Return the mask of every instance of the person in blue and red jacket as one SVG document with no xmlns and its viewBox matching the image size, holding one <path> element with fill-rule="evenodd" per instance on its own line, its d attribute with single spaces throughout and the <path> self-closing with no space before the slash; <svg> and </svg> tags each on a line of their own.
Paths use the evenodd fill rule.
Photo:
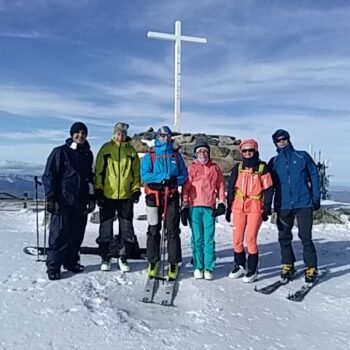
<svg viewBox="0 0 350 350">
<path fill-rule="evenodd" d="M 317 256 L 315 247 L 312 239 L 313 211 L 320 208 L 320 185 L 319 176 L 316 164 L 307 152 L 295 150 L 290 140 L 290 134 L 282 129 L 278 129 L 272 136 L 273 141 L 277 148 L 278 155 L 272 158 L 269 163 L 274 185 L 274 209 L 277 214 L 277 225 L 279 232 L 279 241 L 281 250 L 282 266 L 281 278 L 286 279 L 292 279 L 295 273 L 294 262 L 296 261 L 292 246 L 292 228 L 296 217 L 298 225 L 298 234 L 303 246 L 303 257 L 306 268 L 305 273 L 305 282 L 313 282 L 317 275 Z"/>
<path fill-rule="evenodd" d="M 164 210 L 165 189 L 168 188 L 168 195 L 165 222 L 167 235 L 168 255 L 169 268 L 168 271 L 168 278 L 172 280 L 177 278 L 178 272 L 178 263 L 182 260 L 181 253 L 179 201 L 179 197 L 178 186 L 182 186 L 185 182 L 187 178 L 187 171 L 185 163 L 180 153 L 174 148 L 174 144 L 171 135 L 171 129 L 167 126 L 162 126 L 157 132 L 154 147 L 143 157 L 141 165 L 141 179 L 145 186 L 146 202 L 146 210 L 148 222 L 147 241 L 147 257 L 149 262 L 148 271 L 148 276 L 151 278 L 157 277 L 160 258 L 160 232 L 162 225 L 162 214 Z"/>
<path fill-rule="evenodd" d="M 94 182 L 92 169 L 93 157 L 89 144 L 87 140 L 88 130 L 85 124 L 81 122 L 76 122 L 71 126 L 70 133 L 71 137 L 67 139 L 64 145 L 54 148 L 47 160 L 45 171 L 42 177 L 45 190 L 46 202 L 46 210 L 51 214 L 49 236 L 49 246 L 46 263 L 48 277 L 51 281 L 60 279 L 60 271 L 62 264 L 66 270 L 76 273 L 83 272 L 83 267 L 80 263 L 79 254 L 79 250 L 83 240 L 87 221 L 87 215 L 95 210 L 95 204 L 93 182 Z"/>
</svg>

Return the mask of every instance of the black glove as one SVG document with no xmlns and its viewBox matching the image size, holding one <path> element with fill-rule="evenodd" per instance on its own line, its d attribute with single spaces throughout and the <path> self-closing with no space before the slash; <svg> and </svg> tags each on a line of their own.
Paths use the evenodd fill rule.
<svg viewBox="0 0 350 350">
<path fill-rule="evenodd" d="M 268 221 L 268 217 L 272 214 L 271 207 L 265 207 L 263 210 L 262 216 L 262 220 L 265 222 Z"/>
<path fill-rule="evenodd" d="M 264 222 L 268 221 L 269 215 L 264 211 L 262 214 L 262 219 Z"/>
<path fill-rule="evenodd" d="M 171 176 L 170 179 L 164 179 L 162 182 L 163 185 L 171 187 L 177 187 L 178 183 L 177 178 L 176 176 Z"/>
<path fill-rule="evenodd" d="M 219 203 L 221 204 L 218 204 L 217 208 L 213 210 L 212 216 L 215 217 L 225 214 L 226 208 L 224 204 L 223 203 Z"/>
<path fill-rule="evenodd" d="M 181 214 L 181 221 L 184 226 L 187 226 L 188 225 L 189 215 L 189 208 L 187 207 L 183 207 L 185 208 L 182 208 L 181 212 L 180 216 Z"/>
<path fill-rule="evenodd" d="M 97 202 L 97 204 L 100 208 L 101 207 L 104 205 L 104 199 L 105 199 L 104 195 L 103 190 L 99 189 L 95 189 L 95 198 Z"/>
<path fill-rule="evenodd" d="M 138 191 L 133 192 L 131 198 L 132 202 L 134 203 L 138 203 L 141 195 L 141 191 L 138 190 Z"/>
<path fill-rule="evenodd" d="M 316 210 L 320 209 L 321 205 L 320 200 L 314 200 L 313 203 L 313 209 Z"/>
<path fill-rule="evenodd" d="M 231 221 L 231 216 L 232 212 L 229 208 L 228 210 L 227 208 L 225 216 L 227 222 L 230 223 Z"/>
<path fill-rule="evenodd" d="M 49 214 L 54 214 L 58 212 L 58 206 L 57 202 L 56 202 L 52 200 L 46 202 L 46 208 L 47 212 L 51 213 Z"/>
<path fill-rule="evenodd" d="M 87 205 L 87 214 L 89 214 L 93 212 L 94 212 L 94 211 L 96 207 L 96 203 L 95 199 L 91 198 L 90 198 Z"/>
</svg>

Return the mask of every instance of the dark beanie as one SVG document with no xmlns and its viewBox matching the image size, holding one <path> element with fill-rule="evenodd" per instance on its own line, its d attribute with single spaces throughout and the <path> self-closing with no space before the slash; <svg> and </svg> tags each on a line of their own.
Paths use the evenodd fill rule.
<svg viewBox="0 0 350 350">
<path fill-rule="evenodd" d="M 281 137 L 285 137 L 288 140 L 290 140 L 290 133 L 289 135 L 288 131 L 282 129 L 278 129 L 272 136 L 273 142 L 276 143 L 276 140 Z"/>
<path fill-rule="evenodd" d="M 203 148 L 203 147 L 207 149 L 209 153 L 210 151 L 210 147 L 208 143 L 205 139 L 197 139 L 194 146 L 194 153 L 196 153 L 196 150 L 199 148 Z"/>
<path fill-rule="evenodd" d="M 70 135 L 73 136 L 73 134 L 82 130 L 85 131 L 86 135 L 88 135 L 88 130 L 85 124 L 81 122 L 75 122 L 71 127 L 70 131 Z"/>
</svg>

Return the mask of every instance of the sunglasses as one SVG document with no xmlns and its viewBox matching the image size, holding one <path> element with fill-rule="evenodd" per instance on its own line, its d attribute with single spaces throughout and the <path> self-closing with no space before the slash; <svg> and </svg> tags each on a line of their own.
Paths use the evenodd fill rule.
<svg viewBox="0 0 350 350">
<path fill-rule="evenodd" d="M 276 138 L 276 143 L 278 143 L 282 141 L 286 141 L 288 139 L 285 137 L 281 137 L 277 139 Z"/>
<path fill-rule="evenodd" d="M 160 136 L 159 137 L 163 138 L 170 137 L 170 136 L 171 135 L 162 133 L 158 135 Z"/>
<path fill-rule="evenodd" d="M 244 149 L 240 152 L 245 153 L 247 153 L 250 152 L 248 153 L 255 152 L 255 149 Z"/>
</svg>

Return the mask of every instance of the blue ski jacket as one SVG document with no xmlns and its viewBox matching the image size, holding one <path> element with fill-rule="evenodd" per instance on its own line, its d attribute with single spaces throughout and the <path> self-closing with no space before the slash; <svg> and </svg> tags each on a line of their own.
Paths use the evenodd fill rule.
<svg viewBox="0 0 350 350">
<path fill-rule="evenodd" d="M 313 207 L 315 203 L 320 201 L 320 183 L 319 176 L 316 164 L 307 152 L 294 150 L 291 143 L 284 148 L 277 148 L 278 155 L 271 158 L 268 164 L 272 175 L 274 186 L 274 207 L 275 211 L 287 209 L 308 208 Z"/>
<path fill-rule="evenodd" d="M 186 166 L 183 158 L 179 152 L 173 149 L 173 142 L 163 142 L 156 139 L 152 152 L 146 153 L 142 160 L 141 167 L 141 178 L 143 183 L 148 184 L 161 184 L 163 180 L 168 180 L 174 175 L 177 179 L 177 186 L 182 186 L 185 182 L 188 175 Z M 153 151 L 154 153 L 154 157 L 150 156 Z"/>
</svg>

